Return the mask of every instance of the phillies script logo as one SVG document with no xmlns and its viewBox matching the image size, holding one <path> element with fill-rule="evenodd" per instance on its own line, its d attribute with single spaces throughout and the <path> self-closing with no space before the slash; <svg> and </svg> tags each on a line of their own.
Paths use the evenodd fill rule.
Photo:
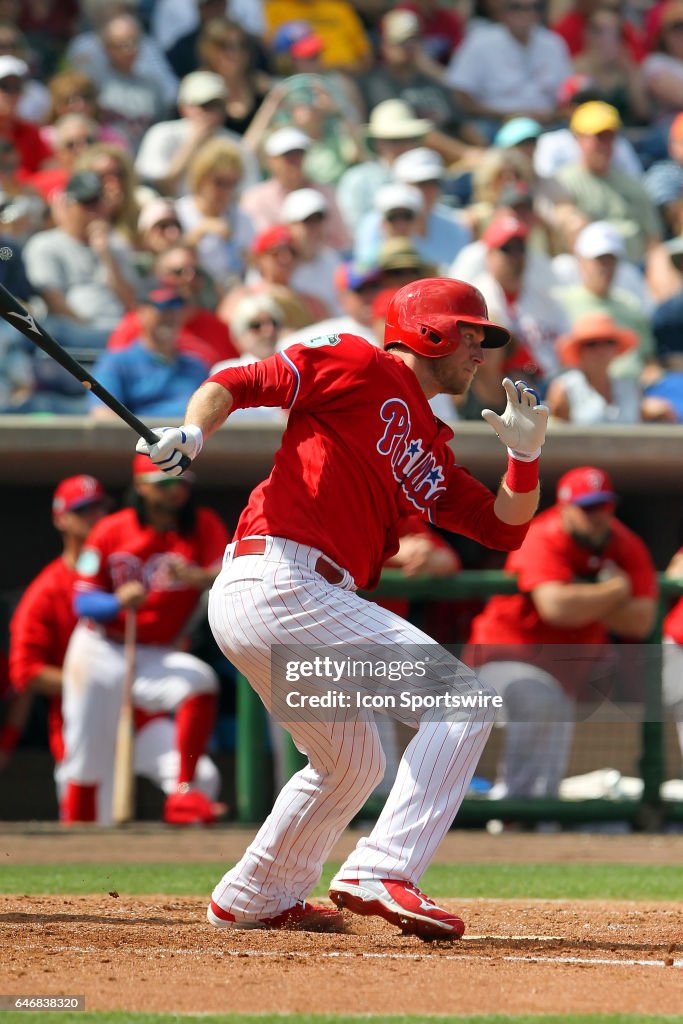
<svg viewBox="0 0 683 1024">
<path fill-rule="evenodd" d="M 108 559 L 108 566 L 114 589 L 116 589 L 124 583 L 132 581 L 141 581 L 147 591 L 166 591 L 187 588 L 187 584 L 175 578 L 172 570 L 172 566 L 193 564 L 178 553 L 157 553 L 143 562 L 138 556 L 128 552 L 113 552 Z"/>
<path fill-rule="evenodd" d="M 380 415 L 386 426 L 384 433 L 377 445 L 379 454 L 390 457 L 393 476 L 402 487 L 411 503 L 419 510 L 424 511 L 428 503 L 447 489 L 442 485 L 445 478 L 442 466 L 437 461 L 433 453 L 424 450 L 422 439 L 411 437 L 411 422 L 409 409 L 405 402 L 397 398 L 387 400 L 381 407 Z"/>
</svg>

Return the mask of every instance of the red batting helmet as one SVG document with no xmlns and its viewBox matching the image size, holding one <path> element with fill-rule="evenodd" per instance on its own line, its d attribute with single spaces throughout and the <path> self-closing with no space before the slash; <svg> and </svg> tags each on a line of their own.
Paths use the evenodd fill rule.
<svg viewBox="0 0 683 1024">
<path fill-rule="evenodd" d="M 460 322 L 481 325 L 485 332 L 482 348 L 498 348 L 510 341 L 510 334 L 506 329 L 489 321 L 486 301 L 480 291 L 471 285 L 458 280 L 438 278 L 423 278 L 400 288 L 391 301 L 387 312 L 384 342 L 385 349 L 394 344 L 401 344 L 419 354 L 432 358 L 443 357 L 456 350 L 459 342 L 454 327 Z"/>
</svg>

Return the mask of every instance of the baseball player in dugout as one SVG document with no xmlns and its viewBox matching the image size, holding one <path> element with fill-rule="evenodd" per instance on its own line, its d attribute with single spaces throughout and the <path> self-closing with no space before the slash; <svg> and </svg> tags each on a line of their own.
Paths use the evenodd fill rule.
<svg viewBox="0 0 683 1024">
<path fill-rule="evenodd" d="M 168 729 L 173 730 L 172 758 L 165 761 L 164 775 L 173 774 L 162 817 L 169 824 L 210 824 L 226 811 L 225 805 L 215 802 L 220 784 L 218 770 L 204 753 L 215 721 L 218 681 L 211 667 L 182 649 L 185 627 L 203 592 L 215 579 L 229 534 L 214 511 L 195 505 L 189 476 L 175 482 L 153 466 L 147 457 L 137 455 L 133 464 L 134 505 L 102 518 L 94 527 L 76 562 L 74 607 L 79 619 L 66 650 L 63 679 L 64 753 L 63 774 L 66 785 L 61 809 L 63 822 L 111 821 L 111 787 L 117 728 L 125 671 L 124 626 L 127 611 L 134 611 L 137 621 L 135 669 L 131 693 L 135 717 L 164 716 L 164 731 L 153 721 L 157 734 L 142 760 L 155 757 L 168 747 Z M 136 744 L 136 769 L 140 759 Z M 174 715 L 173 726 L 165 718 Z"/>
<path fill-rule="evenodd" d="M 473 623 L 470 640 L 473 647 L 462 656 L 475 667 L 480 679 L 497 690 L 505 699 L 506 736 L 495 793 L 499 797 L 556 797 L 568 764 L 577 697 L 593 702 L 600 697 L 613 674 L 610 636 L 641 642 L 647 640 L 655 621 L 657 598 L 656 569 L 644 542 L 615 517 L 617 497 L 607 472 L 587 465 L 568 471 L 558 482 L 556 504 L 535 518 L 521 547 L 509 555 L 504 568 L 517 576 L 518 594 L 494 596 Z"/>
<path fill-rule="evenodd" d="M 207 915 L 214 927 L 342 929 L 344 917 L 336 910 L 306 901 L 333 846 L 383 776 L 385 763 L 374 715 L 362 709 L 381 695 L 388 714 L 414 729 L 384 807 L 370 835 L 361 839 L 330 885 L 330 898 L 339 908 L 380 917 L 421 938 L 459 938 L 465 923 L 422 893 L 417 885 L 459 808 L 492 725 L 491 697 L 474 673 L 409 622 L 354 593 L 376 587 L 383 562 L 399 549 L 397 524 L 408 513 L 499 550 L 515 549 L 522 543 L 537 506 L 539 457 L 547 423 L 547 410 L 525 384 L 503 381 L 508 403 L 501 417 L 486 409 L 483 415 L 507 450 L 507 468 L 495 495 L 458 464 L 449 443 L 454 433 L 433 415 L 428 400 L 440 392 L 458 396 L 467 390 L 488 349 L 507 344 L 508 330 L 490 322 L 482 293 L 460 280 L 424 278 L 397 290 L 387 312 L 383 351 L 353 334 L 328 335 L 292 347 L 258 363 L 216 372 L 191 398 L 182 428 L 161 428 L 157 444 L 137 443 L 159 468 L 178 476 L 183 454 L 191 460 L 235 408 L 277 405 L 290 413 L 271 475 L 253 491 L 209 597 L 209 621 L 219 646 L 269 707 L 295 708 L 279 718 L 309 762 L 287 782 L 243 858 L 215 885 Z M 310 676 L 302 663 L 301 683 L 285 683 L 300 661 L 287 661 L 287 675 L 275 671 L 279 651 L 300 659 L 322 647 L 344 656 L 336 690 L 322 667 Z M 406 674 L 382 674 L 382 655 L 372 660 L 371 678 L 358 678 L 353 661 L 375 648 L 402 653 Z M 425 693 L 439 693 L 439 707 L 418 708 Z M 332 710 L 319 706 L 322 695 L 337 702 Z M 401 690 L 413 695 L 406 709 L 398 698 Z M 410 672 L 420 659 L 425 675 Z"/>
</svg>

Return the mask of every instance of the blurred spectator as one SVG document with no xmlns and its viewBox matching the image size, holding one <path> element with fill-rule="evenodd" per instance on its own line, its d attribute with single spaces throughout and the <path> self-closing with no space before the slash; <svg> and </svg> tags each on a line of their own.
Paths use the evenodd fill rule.
<svg viewBox="0 0 683 1024">
<path fill-rule="evenodd" d="M 189 165 L 188 180 L 189 192 L 177 200 L 175 209 L 187 242 L 196 247 L 202 268 L 210 275 L 220 296 L 237 279 L 243 275 L 246 255 L 254 234 L 251 218 L 237 203 L 237 192 L 243 173 L 243 164 L 240 150 L 236 144 L 223 138 L 212 138 L 197 151 Z"/>
<path fill-rule="evenodd" d="M 136 71 L 137 61 L 140 50 L 141 31 L 136 19 L 128 15 L 119 15 L 106 22 L 101 31 L 101 39 L 107 59 L 107 65 L 100 77 L 98 100 L 103 123 L 123 134 L 131 151 L 135 154 L 146 130 L 154 123 L 161 119 L 169 105 L 156 81 Z M 173 93 L 173 103 L 177 92 L 177 84 L 174 78 Z"/>
<path fill-rule="evenodd" d="M 534 171 L 530 160 L 522 150 L 514 147 L 508 148 L 493 147 L 489 149 L 472 173 L 472 193 L 471 202 L 462 212 L 462 216 L 471 227 L 475 235 L 480 235 L 498 208 L 502 205 L 502 196 L 505 191 L 506 196 L 512 195 L 512 189 L 530 191 L 534 183 Z"/>
<path fill-rule="evenodd" d="M 75 169 L 79 171 L 91 171 L 99 175 L 103 183 L 103 192 L 101 212 L 116 234 L 127 244 L 131 244 L 137 239 L 137 221 L 140 205 L 138 198 L 139 189 L 131 157 L 124 148 L 114 143 L 100 142 L 87 148 L 79 157 Z"/>
<path fill-rule="evenodd" d="M 482 237 L 486 250 L 486 268 L 484 273 L 470 280 L 485 296 L 491 317 L 508 327 L 513 337 L 512 344 L 500 350 L 488 352 L 485 362 L 479 368 L 472 388 L 473 396 L 458 408 L 467 419 L 477 417 L 482 407 L 496 408 L 500 406 L 500 379 L 508 374 L 526 380 L 543 392 L 548 380 L 558 367 L 554 344 L 558 336 L 567 330 L 568 321 L 561 307 L 534 279 L 529 270 L 527 259 L 527 242 L 529 230 L 526 224 L 514 215 L 500 213 L 494 218 Z"/>
<path fill-rule="evenodd" d="M 289 330 L 305 327 L 322 319 L 328 315 L 328 311 L 322 302 L 314 295 L 301 293 L 292 287 L 291 279 L 298 262 L 298 254 L 291 229 L 285 225 L 277 225 L 259 233 L 251 244 L 251 266 L 245 286 L 232 289 L 222 301 L 217 311 L 218 315 L 229 325 L 236 304 L 246 295 L 264 292 L 272 296 L 283 311 L 283 327 Z"/>
<path fill-rule="evenodd" d="M 140 211 L 137 224 L 137 246 L 132 258 L 137 272 L 142 278 L 149 275 L 153 264 L 158 255 L 181 241 L 182 235 L 182 227 L 178 218 L 173 200 L 157 197 L 150 200 L 143 205 Z M 212 290 L 215 299 L 215 290 Z"/>
<path fill-rule="evenodd" d="M 622 123 L 615 108 L 600 101 L 594 101 L 581 105 L 573 114 L 570 127 L 577 140 L 581 156 L 576 164 L 562 167 L 557 173 L 557 179 L 569 192 L 575 205 L 592 220 L 606 220 L 613 224 L 623 237 L 628 258 L 637 263 L 644 261 L 647 250 L 661 237 L 661 224 L 656 211 L 640 181 L 612 167 L 615 140 Z"/>
<path fill-rule="evenodd" d="M 380 282 L 383 290 L 391 289 L 395 291 L 399 288 L 421 278 L 436 276 L 436 268 L 432 265 L 425 262 L 417 252 L 409 237 L 401 236 L 394 236 L 383 241 L 379 250 L 376 263 L 380 271 Z M 382 332 L 378 337 L 384 337 Z"/>
<path fill-rule="evenodd" d="M 295 20 L 304 20 L 310 23 L 314 32 L 324 40 L 323 61 L 326 68 L 341 70 L 353 75 L 368 68 L 372 58 L 371 48 L 361 20 L 351 4 L 345 0 L 264 0 L 264 11 L 268 36 L 272 36 L 283 23 Z"/>
<path fill-rule="evenodd" d="M 188 169 L 200 146 L 212 138 L 219 138 L 229 142 L 238 148 L 244 169 L 239 180 L 242 185 L 250 185 L 260 180 L 260 171 L 255 155 L 243 144 L 239 134 L 223 129 L 225 88 L 222 78 L 213 72 L 197 71 L 182 80 L 178 94 L 179 119 L 152 125 L 144 135 L 135 162 L 136 170 L 140 177 L 166 195 L 178 196 L 187 191 L 187 175 Z"/>
<path fill-rule="evenodd" d="M 23 336 L 3 320 L 0 324 L 0 413 L 10 413 L 24 411 L 23 405 L 29 401 L 35 384 L 31 346 Z M 0 283 L 26 305 L 31 298 L 32 290 L 27 278 L 21 251 L 12 238 L 7 238 L 4 233 L 0 235 L 0 246 L 9 246 L 14 254 L 11 259 L 0 263 Z"/>
<path fill-rule="evenodd" d="M 656 302 L 662 304 L 675 297 L 683 288 L 683 235 L 678 234 L 675 238 L 670 239 L 653 249 L 649 255 L 647 266 L 647 279 L 651 294 Z"/>
<path fill-rule="evenodd" d="M 269 93 L 244 138 L 245 144 L 255 151 L 261 151 L 263 139 L 281 127 L 295 127 L 308 136 L 311 142 L 304 156 L 303 170 L 306 177 L 316 184 L 334 184 L 349 167 L 357 162 L 362 150 L 358 120 L 355 109 L 338 86 L 318 73 L 295 74 L 277 84 Z"/>
<path fill-rule="evenodd" d="M 476 118 L 479 129 L 491 140 L 502 120 L 510 116 L 526 115 L 544 124 L 551 124 L 557 118 L 557 93 L 560 85 L 572 72 L 568 51 L 563 40 L 540 24 L 538 4 L 533 0 L 504 0 L 499 23 L 481 29 L 467 37 L 452 59 L 446 74 L 446 81 L 454 90 L 459 105 L 468 116 Z"/>
<path fill-rule="evenodd" d="M 618 288 L 614 284 L 618 263 L 624 256 L 625 248 L 622 238 L 610 222 L 599 221 L 587 225 L 577 236 L 574 252 L 577 258 L 581 283 L 558 287 L 551 292 L 564 309 L 571 322 L 588 313 L 600 313 L 608 315 L 620 326 L 635 332 L 638 338 L 638 348 L 618 358 L 611 367 L 611 375 L 616 376 L 638 376 L 644 362 L 652 355 L 654 347 L 652 335 L 647 317 L 643 313 L 637 298 Z"/>
<path fill-rule="evenodd" d="M 149 35 L 142 32 L 141 24 L 134 13 L 138 7 L 138 0 L 81 0 L 85 7 L 91 29 L 83 32 L 72 39 L 66 52 L 66 62 L 68 66 L 85 74 L 101 88 L 107 77 L 117 66 L 120 57 L 126 77 L 131 75 L 151 83 L 163 106 L 169 107 L 174 104 L 178 86 L 178 81 L 157 42 Z M 108 21 L 118 21 L 120 16 L 125 20 L 115 28 L 113 44 L 107 28 Z"/>
<path fill-rule="evenodd" d="M 683 197 L 683 114 L 678 114 L 671 123 L 668 134 L 668 159 L 655 162 L 647 171 L 643 178 L 643 184 L 653 204 L 658 208 L 667 236 L 670 237 L 678 235 L 683 227 L 683 219 L 681 215 L 681 201 Z"/>
<path fill-rule="evenodd" d="M 50 96 L 44 82 L 35 77 L 27 77 L 24 83 L 24 87 L 17 108 L 17 115 L 24 120 L 38 124 L 44 123 L 50 107 Z M 36 69 L 31 68 L 31 53 L 26 39 L 11 20 L 0 19 L 0 57 L 7 55 L 15 57 L 25 61 L 29 67 L 29 72 Z M 42 73 L 44 69 L 38 67 L 38 73 Z"/>
<path fill-rule="evenodd" d="M 291 278 L 291 285 L 298 292 L 318 295 L 330 312 L 336 314 L 340 312 L 335 284 L 335 275 L 340 262 L 340 256 L 327 242 L 328 209 L 325 197 L 318 190 L 305 188 L 287 194 L 282 207 L 282 221 L 290 228 L 299 257 L 299 262 Z"/>
<path fill-rule="evenodd" d="M 160 45 L 166 50 L 186 33 L 197 27 L 201 16 L 197 8 L 199 4 L 186 0 L 156 0 L 151 15 L 151 32 Z M 240 26 L 254 38 L 262 37 L 265 31 L 265 22 L 263 14 L 263 0 L 224 0 L 222 9 L 218 14 L 225 15 Z"/>
<path fill-rule="evenodd" d="M 357 262 L 370 264 L 376 262 L 379 248 L 384 239 L 396 237 L 410 237 L 411 243 L 417 250 L 414 235 L 424 230 L 425 203 L 422 194 L 416 187 L 398 182 L 394 182 L 384 185 L 378 189 L 374 198 L 374 211 L 365 217 L 359 226 L 354 257 Z"/>
<path fill-rule="evenodd" d="M 178 291 L 153 283 L 138 306 L 140 334 L 132 344 L 120 350 L 104 353 L 96 362 L 93 373 L 97 380 L 134 413 L 142 417 L 182 417 L 190 396 L 208 376 L 209 365 L 194 355 L 180 351 L 178 345 L 180 332 L 186 315 L 185 300 Z M 115 414 L 93 395 L 88 394 L 91 414 L 98 418 L 111 419 Z"/>
<path fill-rule="evenodd" d="M 5 139 L 14 144 L 19 156 L 18 175 L 24 178 L 40 169 L 43 164 L 51 155 L 51 147 L 43 140 L 37 127 L 19 117 L 17 111 L 28 76 L 28 67 L 24 61 L 10 55 L 2 55 L 0 59 L 0 139 Z"/>
<path fill-rule="evenodd" d="M 665 422 L 683 423 L 683 289 L 673 297 L 656 308 L 652 318 L 652 325 L 656 346 L 656 359 L 649 363 L 643 375 L 646 400 L 657 404 L 650 418 L 659 418 Z M 659 409 L 659 417 L 654 416 Z"/>
<path fill-rule="evenodd" d="M 368 144 L 376 157 L 346 171 L 337 186 L 337 197 L 339 206 L 349 231 L 355 231 L 363 215 L 373 208 L 374 195 L 377 189 L 393 180 L 392 165 L 400 155 L 421 145 L 434 126 L 432 121 L 416 117 L 410 106 L 402 100 L 389 99 L 379 104 L 372 110 L 366 132 Z"/>
<path fill-rule="evenodd" d="M 445 171 L 443 160 L 435 151 L 423 147 L 401 154 L 394 163 L 393 170 L 396 180 L 415 187 L 421 192 L 424 202 L 423 234 L 418 230 L 414 238 L 417 250 L 424 259 L 445 269 L 471 239 L 471 231 L 463 222 L 459 214 L 441 201 L 443 196 L 443 182 Z"/>
<path fill-rule="evenodd" d="M 200 60 L 199 47 L 199 41 L 202 30 L 208 22 L 221 19 L 225 13 L 226 7 L 225 0 L 197 0 L 194 6 L 198 19 L 194 25 L 177 37 L 170 47 L 166 46 L 166 56 L 176 76 L 180 79 L 199 69 Z M 154 14 L 164 4 L 156 3 Z"/>
<path fill-rule="evenodd" d="M 504 149 L 515 148 L 521 150 L 529 160 L 533 161 L 537 141 L 543 130 L 539 122 L 530 117 L 523 116 L 512 118 L 504 123 L 493 138 L 493 146 Z"/>
<path fill-rule="evenodd" d="M 654 565 L 644 542 L 615 517 L 616 495 L 606 472 L 592 466 L 582 466 L 569 471 L 558 482 L 556 504 L 535 518 L 520 549 L 508 556 L 504 568 L 516 575 L 519 594 L 491 597 L 484 611 L 473 621 L 469 663 L 475 666 L 479 678 L 503 696 L 506 726 L 505 742 L 494 796 L 498 797 L 555 797 L 566 772 L 574 726 L 576 699 L 600 700 L 611 671 L 609 635 L 645 642 L 654 626 L 657 604 L 657 585 Z"/>
<path fill-rule="evenodd" d="M 234 22 L 223 18 L 209 20 L 203 26 L 198 43 L 198 51 L 202 68 L 219 75 L 225 84 L 224 109 L 224 127 L 240 136 L 246 132 L 258 110 L 271 84 L 270 77 L 256 67 L 253 42 L 242 28 Z"/>
<path fill-rule="evenodd" d="M 337 206 L 334 189 L 329 186 L 315 184 L 308 179 L 303 168 L 304 157 L 311 145 L 311 138 L 299 129 L 292 127 L 285 127 L 275 131 L 265 142 L 264 149 L 270 178 L 245 190 L 240 199 L 240 208 L 249 216 L 257 232 L 279 224 L 282 203 L 290 192 L 310 186 L 320 191 L 327 201 L 329 218 L 328 239 L 330 245 L 342 252 L 348 251 L 350 240 Z"/>
<path fill-rule="evenodd" d="M 635 423 L 640 421 L 641 392 L 636 380 L 630 377 L 612 378 L 609 371 L 610 365 L 616 357 L 637 347 L 639 339 L 634 332 L 621 328 L 605 313 L 587 313 L 577 319 L 570 332 L 557 340 L 556 347 L 560 363 L 568 368 L 550 382 L 545 400 L 553 417 L 564 421 L 587 426 L 604 423 Z"/>
<path fill-rule="evenodd" d="M 683 617 L 683 599 L 678 598 L 664 620 L 662 653 L 663 659 L 662 687 L 664 704 L 671 712 L 676 724 L 679 746 L 683 754 Z M 673 557 L 666 569 L 667 578 L 680 581 L 683 576 L 683 548 L 680 548 Z"/>
<path fill-rule="evenodd" d="M 438 0 L 404 0 L 396 5 L 398 9 L 411 11 L 418 16 L 420 34 L 423 49 L 431 60 L 441 65 L 447 65 L 453 53 L 462 42 L 464 35 L 464 27 L 462 19 L 456 10 Z"/>
<path fill-rule="evenodd" d="M 101 124 L 100 120 L 101 114 L 97 100 L 97 87 L 86 75 L 79 71 L 68 69 L 57 74 L 47 82 L 52 106 L 47 115 L 48 124 L 42 127 L 41 135 L 48 144 L 52 144 L 54 128 L 54 123 L 65 114 L 78 113 L 86 116 L 97 122 L 97 140 L 104 142 L 112 142 L 125 145 L 126 140 L 122 134 L 111 127 Z"/>
<path fill-rule="evenodd" d="M 626 22 L 619 10 L 612 7 L 598 6 L 587 15 L 582 50 L 575 56 L 574 68 L 577 73 L 590 77 L 596 97 L 616 107 L 625 125 L 646 124 L 649 114 L 649 103 L 641 71 L 636 59 L 630 54 L 626 34 Z"/>
<path fill-rule="evenodd" d="M 234 358 L 237 354 L 227 326 L 216 314 L 202 305 L 204 285 L 195 248 L 184 243 L 176 242 L 163 247 L 155 254 L 153 263 L 150 268 L 152 281 L 179 294 L 185 300 L 184 317 L 178 338 L 178 350 L 196 356 L 210 366 L 218 360 Z M 136 340 L 140 332 L 139 312 L 137 308 L 126 313 L 107 341 L 107 351 L 114 351 L 124 348 Z"/>
<path fill-rule="evenodd" d="M 62 191 L 68 180 L 81 153 L 96 142 L 98 127 L 95 122 L 84 114 L 73 113 L 63 115 L 54 123 L 53 142 L 54 156 L 42 169 L 29 176 L 28 182 L 46 201 L 55 189 Z"/>
<path fill-rule="evenodd" d="M 371 343 L 379 347 L 380 342 L 373 329 L 372 303 L 381 286 L 380 281 L 381 273 L 379 267 L 360 267 L 348 261 L 338 267 L 335 277 L 338 301 L 342 311 L 341 315 L 314 323 L 308 327 L 288 333 L 284 341 L 285 347 L 294 344 L 301 343 L 319 336 L 346 333 L 356 334 L 367 339 Z"/>
<path fill-rule="evenodd" d="M 14 10 L 6 11 L 7 20 L 17 25 L 26 38 L 28 45 L 40 55 L 40 69 L 43 74 L 51 74 L 55 66 L 61 58 L 66 45 L 75 33 L 80 10 L 79 0 L 22 0 L 17 4 L 16 17 Z"/>
<path fill-rule="evenodd" d="M 289 90 L 290 84 L 296 91 L 306 86 L 310 87 L 316 81 L 323 88 L 340 113 L 357 126 L 363 119 L 364 109 L 363 102 L 354 79 L 342 72 L 330 70 L 323 65 L 322 56 L 325 46 L 324 40 L 316 34 L 308 21 L 292 21 L 282 24 L 269 43 L 276 70 L 285 81 L 280 84 Z"/>
<path fill-rule="evenodd" d="M 136 279 L 129 265 L 126 247 L 113 233 L 102 212 L 104 189 L 102 179 L 93 172 L 78 172 L 69 179 L 64 193 L 55 195 L 51 206 L 56 228 L 39 232 L 29 239 L 24 250 L 27 275 L 33 289 L 41 295 L 48 309 L 46 326 L 63 346 L 90 349 L 104 347 L 109 333 L 134 301 Z"/>
<path fill-rule="evenodd" d="M 496 24 L 500 23 L 504 5 L 504 0 L 473 0 L 471 7 L 471 14 L 465 25 L 465 35 L 467 39 L 472 36 L 482 28 L 486 29 Z"/>
<path fill-rule="evenodd" d="M 284 319 L 282 311 L 275 300 L 266 293 L 245 296 L 235 305 L 230 322 L 230 333 L 237 347 L 238 355 L 231 364 L 239 363 L 243 365 L 267 358 L 275 353 Z M 215 373 L 219 367 L 213 367 L 211 373 Z M 223 363 L 221 368 L 231 363 Z"/>
<path fill-rule="evenodd" d="M 551 28 L 564 39 L 572 57 L 577 57 L 585 50 L 592 15 L 597 12 L 608 11 L 613 12 L 620 17 L 620 36 L 631 60 L 637 63 L 643 58 L 646 48 L 641 34 L 635 26 L 621 15 L 620 4 L 616 7 L 609 5 L 603 0 L 574 0 L 569 9 L 552 23 Z"/>
<path fill-rule="evenodd" d="M 420 19 L 414 12 L 402 9 L 394 9 L 385 14 L 381 22 L 379 62 L 357 81 L 367 112 L 371 111 L 380 103 L 389 99 L 401 99 L 410 104 L 417 117 L 428 117 L 436 127 L 452 136 L 460 133 L 463 126 L 463 117 L 454 100 L 451 92 L 434 74 L 435 69 L 426 70 L 424 65 L 428 63 L 422 57 L 422 41 Z"/>
<path fill-rule="evenodd" d="M 577 163 L 580 159 L 580 148 L 576 137 L 568 126 L 545 132 L 540 135 L 535 146 L 533 159 L 535 172 L 540 178 L 552 178 L 561 167 Z M 574 111 L 585 103 L 591 102 L 599 98 L 591 79 L 583 75 L 573 75 L 562 84 L 557 101 L 562 114 L 561 121 L 570 121 Z M 614 143 L 611 166 L 635 177 L 640 177 L 642 173 L 642 164 L 631 142 L 622 134 L 617 134 Z"/>
<path fill-rule="evenodd" d="M 680 111 L 683 106 L 683 3 L 679 0 L 673 0 L 662 7 L 655 50 L 647 56 L 643 62 L 642 69 L 646 88 L 656 115 L 663 117 Z"/>
</svg>

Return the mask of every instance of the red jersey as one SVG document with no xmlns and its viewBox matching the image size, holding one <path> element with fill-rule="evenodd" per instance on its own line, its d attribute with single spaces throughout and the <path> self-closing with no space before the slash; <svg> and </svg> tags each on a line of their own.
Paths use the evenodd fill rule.
<svg viewBox="0 0 683 1024">
<path fill-rule="evenodd" d="M 233 345 L 227 325 L 214 314 L 201 308 L 196 308 L 184 323 L 178 338 L 178 349 L 196 356 L 204 361 L 209 369 L 218 362 L 238 357 L 239 353 Z M 107 350 L 119 350 L 127 347 L 139 338 L 141 328 L 138 310 L 132 310 L 124 315 L 108 339 Z"/>
<path fill-rule="evenodd" d="M 52 149 L 41 136 L 39 129 L 36 125 L 17 119 L 0 124 L 0 136 L 13 142 L 18 152 L 20 159 L 17 175 L 20 180 L 24 180 L 39 169 L 46 159 L 52 156 Z"/>
<path fill-rule="evenodd" d="M 679 598 L 665 617 L 662 629 L 663 635 L 674 640 L 676 643 L 683 644 L 683 598 Z M 683 551 L 683 547 L 677 553 L 679 556 Z"/>
<path fill-rule="evenodd" d="M 73 588 L 77 573 L 60 557 L 47 565 L 26 589 L 15 611 L 10 624 L 10 676 L 12 684 L 17 691 L 26 690 L 34 677 L 46 666 L 62 667 L 69 639 L 77 621 L 72 606 Z M 49 700 L 48 715 L 48 729 L 50 749 L 57 763 L 63 759 L 61 696 L 56 695 Z"/>
<path fill-rule="evenodd" d="M 197 604 L 199 591 L 169 577 L 168 566 L 170 561 L 185 560 L 187 564 L 207 568 L 220 561 L 229 538 L 225 526 L 214 512 L 205 508 L 197 508 L 195 528 L 188 535 L 173 531 L 160 532 L 147 525 L 141 525 L 135 510 L 128 508 L 105 517 L 95 525 L 78 560 L 75 588 L 80 592 L 95 589 L 113 592 L 126 581 L 142 581 L 148 594 L 137 613 L 138 641 L 143 644 L 169 645 L 174 642 Z M 109 635 L 119 637 L 123 636 L 125 611 L 121 612 L 105 626 Z"/>
<path fill-rule="evenodd" d="M 354 334 L 330 335 L 294 346 L 255 364 L 225 369 L 208 379 L 231 391 L 235 408 L 270 406 L 287 408 L 291 414 L 269 478 L 254 489 L 237 526 L 235 537 L 274 535 L 316 547 L 349 571 L 360 588 L 376 587 L 384 561 L 398 550 L 399 522 L 407 514 L 417 514 L 438 526 L 464 534 L 488 546 L 508 550 L 519 546 L 529 525 L 511 526 L 496 518 L 493 494 L 457 463 L 449 446 L 452 430 L 435 418 L 414 374 L 397 355 L 382 351 Z"/>
<path fill-rule="evenodd" d="M 561 662 L 565 656 L 548 652 L 549 661 L 544 665 L 542 645 L 567 645 L 567 679 L 562 679 L 568 689 L 575 691 L 580 683 L 577 657 L 568 649 L 577 645 L 608 645 L 610 636 L 600 620 L 583 626 L 565 628 L 548 624 L 541 619 L 531 597 L 532 591 L 545 582 L 571 583 L 592 581 L 605 563 L 614 563 L 629 576 L 633 597 L 656 597 L 658 592 L 655 568 L 647 548 L 641 539 L 617 519 L 612 521 L 612 532 L 604 551 L 597 553 L 581 545 L 563 529 L 558 507 L 554 506 L 534 519 L 523 545 L 508 557 L 504 569 L 516 574 L 520 594 L 492 596 L 482 613 L 473 620 L 470 643 L 487 646 L 473 653 L 478 665 L 490 660 L 520 660 L 520 649 L 505 650 L 499 645 L 531 645 L 534 649 L 533 660 L 556 676 L 561 677 Z"/>
<path fill-rule="evenodd" d="M 587 15 L 575 10 L 571 10 L 552 24 L 551 29 L 563 38 L 572 57 L 578 56 L 584 50 L 587 21 Z M 622 26 L 622 40 L 631 58 L 638 62 L 642 60 L 647 50 L 644 40 L 635 26 L 628 21 L 623 21 Z"/>
</svg>

